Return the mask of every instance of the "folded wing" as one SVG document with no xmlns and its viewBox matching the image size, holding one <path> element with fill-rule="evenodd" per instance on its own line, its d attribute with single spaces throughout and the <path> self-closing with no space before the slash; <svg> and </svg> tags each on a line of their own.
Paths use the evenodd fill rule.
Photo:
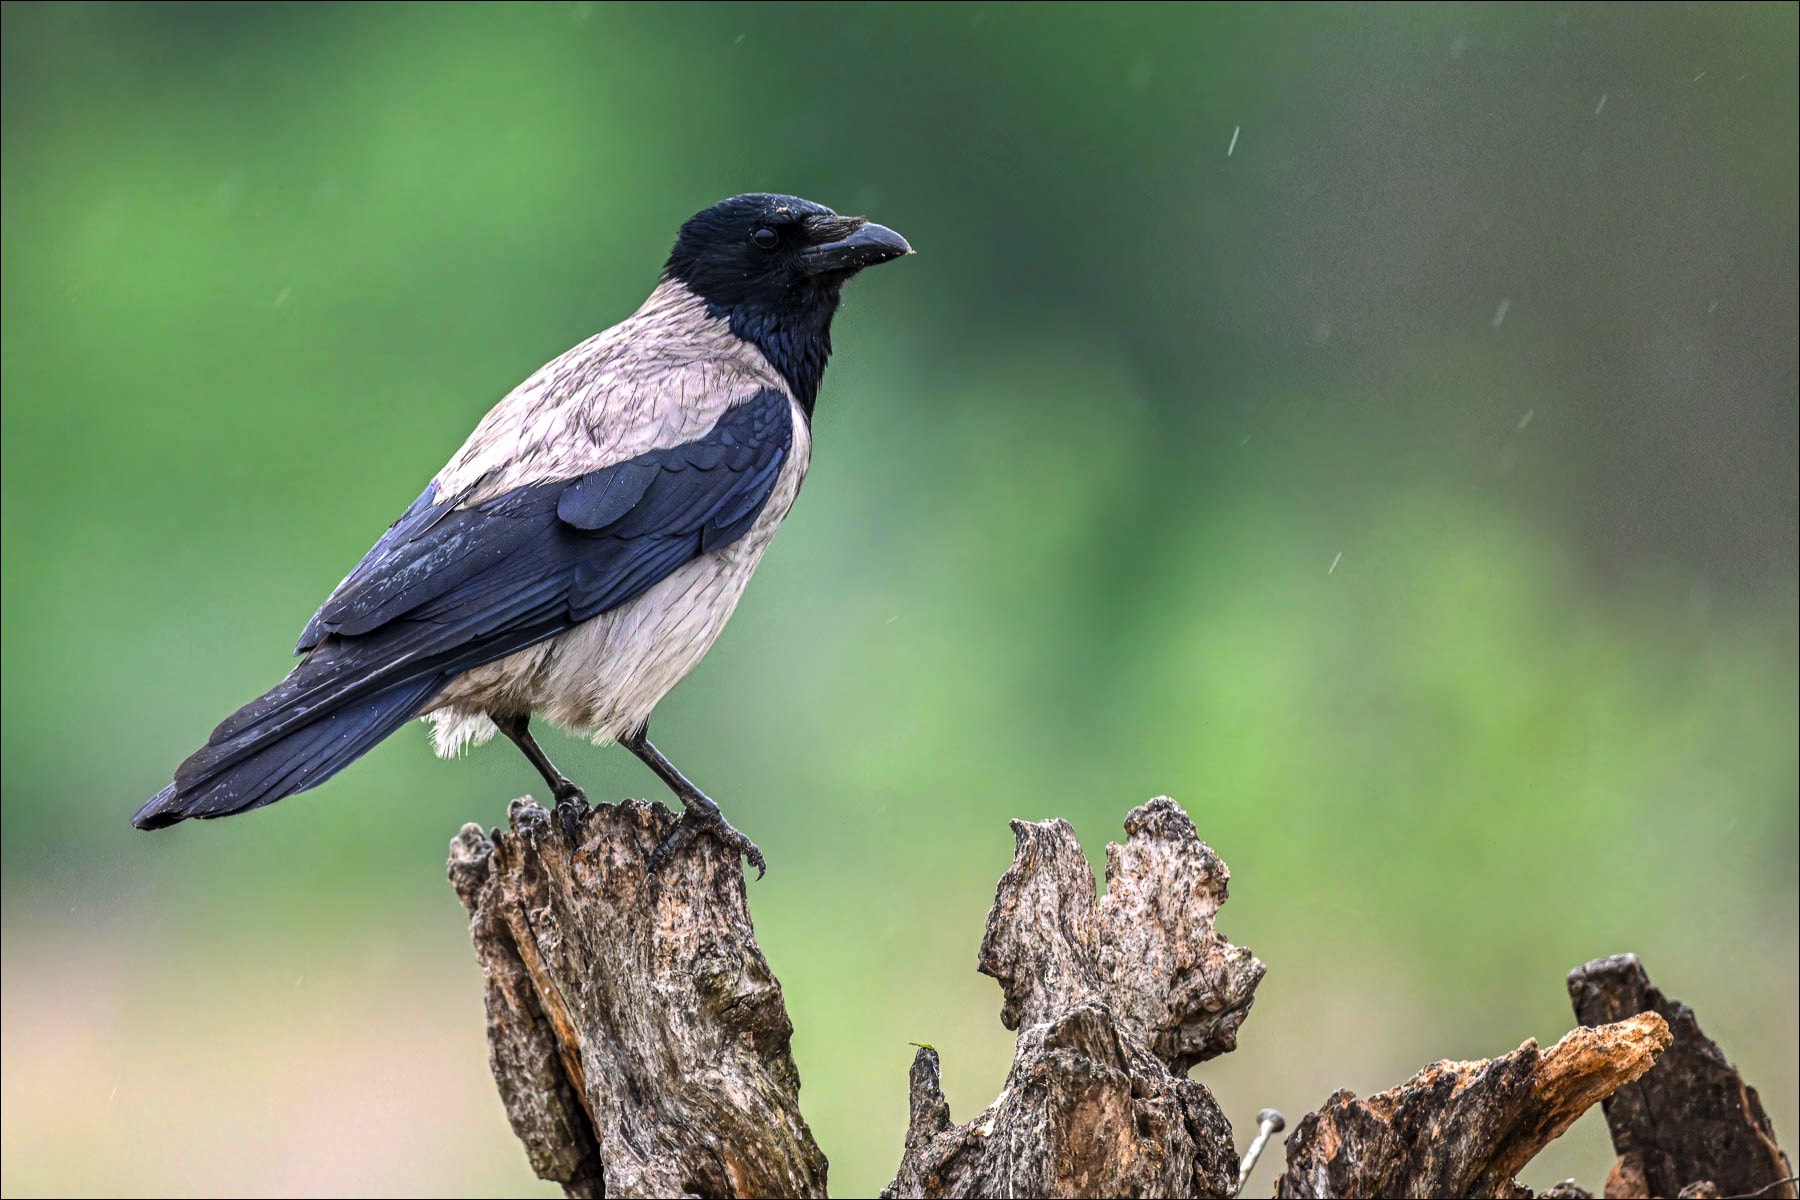
<svg viewBox="0 0 1800 1200">
<path fill-rule="evenodd" d="M 145 827 L 244 811 L 319 784 L 424 708 L 455 674 L 497 660 L 631 600 L 683 565 L 744 535 L 760 516 L 793 445 L 791 403 L 780 392 L 765 390 L 728 410 L 710 432 L 694 442 L 653 451 L 582 476 L 533 484 L 466 508 L 428 488 L 307 623 L 297 648 L 306 658 L 284 682 L 222 723 L 205 746 L 178 768 L 174 785 L 153 799 L 133 820 Z"/>
</svg>

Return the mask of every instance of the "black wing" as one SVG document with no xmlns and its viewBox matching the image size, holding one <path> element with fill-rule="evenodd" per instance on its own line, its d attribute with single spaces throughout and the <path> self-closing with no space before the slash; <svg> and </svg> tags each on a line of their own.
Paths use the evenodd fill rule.
<svg viewBox="0 0 1800 1200">
<path fill-rule="evenodd" d="M 275 742 L 334 717 L 379 710 L 383 730 L 357 728 L 331 740 L 349 755 L 313 751 L 331 761 L 308 761 L 305 786 L 313 787 L 413 715 L 455 674 L 501 658 L 632 600 L 681 566 L 746 534 L 762 512 L 793 446 L 791 404 L 781 392 L 766 390 L 727 411 L 708 434 L 691 443 L 646 453 L 580 477 L 523 487 L 467 509 L 428 491 L 411 506 L 314 616 L 299 641 L 306 658 L 284 682 L 222 723 L 204 748 L 182 765 L 164 811 L 240 763 L 268 752 Z M 232 807 L 210 812 L 198 797 L 181 815 L 221 815 L 271 801 L 295 789 L 229 787 Z"/>
<path fill-rule="evenodd" d="M 697 555 L 728 544 L 748 530 L 759 514 L 792 447 L 792 414 L 786 397 L 770 389 L 729 410 L 709 433 L 693 442 L 644 454 L 582 476 L 524 487 L 465 509 L 427 489 L 309 621 L 297 650 L 311 651 L 329 637 L 364 638 L 406 617 L 480 634 L 518 624 L 507 612 L 561 609 L 573 624 L 627 602 Z"/>
</svg>

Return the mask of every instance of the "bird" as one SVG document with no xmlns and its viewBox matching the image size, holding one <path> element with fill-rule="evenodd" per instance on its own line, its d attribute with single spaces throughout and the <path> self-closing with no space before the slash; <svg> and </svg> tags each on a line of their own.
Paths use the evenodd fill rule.
<svg viewBox="0 0 1800 1200">
<path fill-rule="evenodd" d="M 226 718 L 131 820 L 141 830 L 249 812 L 320 785 L 416 717 L 430 721 L 435 752 L 448 758 L 503 733 L 541 775 L 559 807 L 586 804 L 584 791 L 555 767 L 532 733 L 532 718 L 632 752 L 683 802 L 683 817 L 649 857 L 652 876 L 699 836 L 710 835 L 764 873 L 764 854 L 648 738 L 656 704 L 699 663 L 718 637 L 800 489 L 810 462 L 814 407 L 831 352 L 831 327 L 845 284 L 862 270 L 910 255 L 913 247 L 893 229 L 794 196 L 752 192 L 715 203 L 683 222 L 655 287 L 634 314 L 546 363 L 505 396 L 308 621 L 294 650 L 301 660 L 282 682 Z"/>
</svg>

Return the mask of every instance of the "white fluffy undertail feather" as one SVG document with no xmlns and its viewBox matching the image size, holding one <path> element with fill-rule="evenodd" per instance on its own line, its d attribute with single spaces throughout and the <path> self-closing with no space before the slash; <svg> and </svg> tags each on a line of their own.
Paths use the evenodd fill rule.
<svg viewBox="0 0 1800 1200">
<path fill-rule="evenodd" d="M 433 726 L 432 739 L 434 752 L 441 758 L 456 758 L 471 748 L 485 744 L 495 736 L 498 728 L 483 711 L 450 707 L 428 714 L 423 718 Z"/>
</svg>

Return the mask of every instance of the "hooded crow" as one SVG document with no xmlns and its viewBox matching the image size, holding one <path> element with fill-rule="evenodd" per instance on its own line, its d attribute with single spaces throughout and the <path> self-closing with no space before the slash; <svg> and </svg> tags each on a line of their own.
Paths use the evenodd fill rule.
<svg viewBox="0 0 1800 1200">
<path fill-rule="evenodd" d="M 310 619 L 297 644 L 301 662 L 279 685 L 226 719 L 132 820 L 141 830 L 246 812 L 320 785 L 415 716 L 431 721 L 436 752 L 448 757 L 501 731 L 526 755 L 560 803 L 582 800 L 582 791 L 556 769 L 529 731 L 531 716 L 632 751 L 675 793 L 686 809 L 677 831 L 651 857 L 652 874 L 693 837 L 708 832 L 764 870 L 763 855 L 648 739 L 648 721 L 658 701 L 696 666 L 720 633 L 800 487 L 809 463 L 811 414 L 831 349 L 830 328 L 845 283 L 860 270 L 909 254 L 908 242 L 888 228 L 789 195 L 751 194 L 724 200 L 683 224 L 657 287 L 633 315 L 549 362 L 495 405 L 449 462 Z"/>
</svg>

